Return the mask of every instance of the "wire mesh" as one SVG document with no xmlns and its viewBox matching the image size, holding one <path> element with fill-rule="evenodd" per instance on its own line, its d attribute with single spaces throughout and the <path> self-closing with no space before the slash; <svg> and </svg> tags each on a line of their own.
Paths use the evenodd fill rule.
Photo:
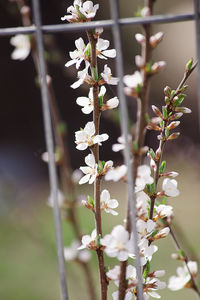
<svg viewBox="0 0 200 300">
<path fill-rule="evenodd" d="M 42 102 L 45 133 L 46 144 L 49 155 L 49 172 L 50 186 L 54 201 L 54 214 L 57 246 L 60 280 L 62 300 L 68 300 L 65 266 L 63 252 L 63 248 L 62 233 L 60 215 L 57 199 L 57 195 L 58 189 L 56 169 L 54 157 L 54 146 L 50 112 L 48 96 L 48 90 L 46 80 L 46 74 L 44 54 L 43 34 L 48 33 L 54 33 L 76 31 L 82 31 L 88 29 L 99 27 L 109 28 L 113 29 L 114 42 L 118 53 L 116 64 L 117 75 L 121 79 L 118 88 L 118 92 L 121 102 L 120 106 L 121 114 L 121 129 L 126 141 L 126 149 L 124 154 L 125 162 L 128 167 L 128 183 L 129 199 L 134 200 L 134 195 L 133 176 L 130 161 L 130 154 L 128 144 L 127 110 L 125 97 L 123 93 L 123 86 L 122 82 L 123 72 L 123 63 L 120 38 L 120 26 L 144 24 L 151 23 L 151 24 L 181 22 L 194 20 L 196 27 L 196 34 L 197 56 L 200 60 L 200 41 L 199 0 L 194 0 L 194 14 L 170 15 L 159 15 L 142 18 L 118 18 L 117 4 L 117 0 L 110 0 L 112 15 L 112 19 L 110 20 L 93 21 L 89 23 L 73 24 L 43 25 L 41 23 L 39 0 L 32 0 L 35 25 L 26 27 L 0 28 L 0 36 L 8 36 L 16 34 L 36 34 L 36 39 L 40 66 L 41 88 Z M 139 256 L 137 251 L 137 272 L 139 280 L 139 295 L 138 299 L 143 300 L 142 285 L 142 281 L 140 269 Z M 136 215 L 134 207 L 134 202 L 130 200 L 132 216 L 132 228 L 133 232 L 136 232 Z M 200 85 L 198 85 L 198 93 L 199 115 L 200 117 Z M 198 83 L 200 79 L 200 65 L 198 65 Z"/>
</svg>

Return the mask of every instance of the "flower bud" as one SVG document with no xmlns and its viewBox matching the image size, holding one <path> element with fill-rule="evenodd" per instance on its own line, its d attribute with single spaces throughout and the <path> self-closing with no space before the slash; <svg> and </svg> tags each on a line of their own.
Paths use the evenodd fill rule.
<svg viewBox="0 0 200 300">
<path fill-rule="evenodd" d="M 138 32 L 135 36 L 136 41 L 140 44 L 143 45 L 144 45 L 146 39 L 145 36 L 139 33 Z"/>
<path fill-rule="evenodd" d="M 174 132 L 176 133 L 172 133 L 168 138 L 168 140 L 178 139 L 177 138 L 179 137 L 180 133 L 181 132 Z"/>
<path fill-rule="evenodd" d="M 157 107 L 154 105 L 152 105 L 152 109 L 153 111 L 158 117 L 163 118 L 163 116 L 161 112 L 158 107 Z"/>
<path fill-rule="evenodd" d="M 171 130 L 177 127 L 178 125 L 179 127 L 180 121 L 174 121 L 170 123 L 167 127 L 170 131 Z"/>
<path fill-rule="evenodd" d="M 180 118 L 184 115 L 183 114 L 182 112 L 178 112 L 180 113 L 176 113 L 168 118 L 170 119 L 168 120 L 172 121 Z"/>
<path fill-rule="evenodd" d="M 175 110 L 177 112 L 187 113 L 191 113 L 191 110 L 189 108 L 185 107 L 176 107 Z"/>
<path fill-rule="evenodd" d="M 160 62 L 155 62 L 152 66 L 151 68 L 151 72 L 154 74 L 158 72 L 164 68 L 165 68 L 166 64 L 166 62 L 164 61 L 158 61 Z"/>
<path fill-rule="evenodd" d="M 155 48 L 162 39 L 164 34 L 162 33 L 164 32 L 159 32 L 154 35 L 150 37 L 150 41 L 149 41 L 152 48 Z"/>
<path fill-rule="evenodd" d="M 138 68 L 140 68 L 144 67 L 144 59 L 141 57 L 143 56 L 137 55 L 135 57 L 135 63 Z"/>
<path fill-rule="evenodd" d="M 170 97 L 171 95 L 171 88 L 168 86 L 167 85 L 164 89 L 164 92 L 167 97 Z"/>
<path fill-rule="evenodd" d="M 142 8 L 141 12 L 139 13 L 141 13 L 141 17 L 146 17 L 151 15 L 151 12 L 149 7 L 145 6 L 146 7 Z"/>
<path fill-rule="evenodd" d="M 177 260 L 179 259 L 179 255 L 176 253 L 172 253 L 171 256 L 172 259 Z"/>
<path fill-rule="evenodd" d="M 162 229 L 152 238 L 155 240 L 166 237 L 169 233 L 170 231 L 169 227 L 166 227 Z"/>
</svg>

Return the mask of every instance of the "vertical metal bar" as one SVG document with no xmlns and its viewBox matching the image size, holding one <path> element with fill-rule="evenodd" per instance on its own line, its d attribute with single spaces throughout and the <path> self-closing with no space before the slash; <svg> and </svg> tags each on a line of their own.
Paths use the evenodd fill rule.
<svg viewBox="0 0 200 300">
<path fill-rule="evenodd" d="M 119 83 L 117 87 L 118 89 L 118 96 L 120 100 L 120 107 L 121 127 L 121 131 L 125 139 L 125 144 L 126 146 L 124 152 L 124 157 L 125 163 L 128 168 L 128 199 L 130 207 L 131 215 L 131 226 L 133 234 L 136 259 L 136 266 L 138 282 L 138 295 L 137 300 L 143 300 L 143 283 L 141 269 L 140 259 L 138 245 L 138 235 L 136 225 L 136 219 L 135 196 L 134 186 L 133 169 L 133 165 L 132 158 L 130 154 L 130 150 L 128 138 L 128 124 L 127 119 L 128 121 L 127 113 L 126 98 L 123 91 L 123 75 L 124 77 L 123 64 L 122 51 L 119 18 L 118 8 L 118 4 L 117 0 L 110 0 L 111 15 L 114 22 L 114 25 L 112 29 L 114 38 L 114 43 L 117 53 L 116 67 L 117 75 L 119 79 Z"/>
<path fill-rule="evenodd" d="M 199 11 L 199 0 L 194 0 L 194 9 L 195 17 L 196 35 L 196 53 L 198 61 L 197 70 L 197 84 L 198 102 L 198 116 L 199 134 L 200 132 L 200 28 Z"/>
<path fill-rule="evenodd" d="M 52 129 L 50 113 L 48 94 L 48 90 L 46 80 L 46 72 L 44 54 L 44 49 L 42 33 L 41 26 L 41 20 L 39 2 L 38 0 L 32 0 L 33 8 L 34 21 L 36 26 L 36 40 L 39 59 L 39 67 L 41 87 L 42 105 L 43 109 L 43 113 L 45 132 L 45 136 L 46 144 L 49 155 L 49 169 L 50 187 L 54 202 L 54 208 L 53 206 L 55 224 L 56 236 L 57 247 L 58 261 L 61 291 L 62 300 L 67 300 L 68 298 L 66 281 L 65 260 L 64 262 L 63 245 L 61 222 L 60 214 L 57 197 L 58 186 L 57 181 L 57 176 L 54 155 L 54 146 Z"/>
</svg>

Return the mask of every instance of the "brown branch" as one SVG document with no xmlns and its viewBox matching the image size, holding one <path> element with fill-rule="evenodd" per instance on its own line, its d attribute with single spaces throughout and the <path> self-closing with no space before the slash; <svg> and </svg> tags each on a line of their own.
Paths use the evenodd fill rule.
<svg viewBox="0 0 200 300">
<path fill-rule="evenodd" d="M 99 91 L 97 79 L 97 62 L 96 45 L 97 41 L 94 37 L 91 29 L 87 33 L 90 44 L 91 49 L 90 64 L 91 73 L 93 80 L 97 82 L 93 86 L 93 100 L 94 104 L 93 115 L 93 119 L 95 127 L 95 134 L 98 135 L 99 131 L 100 113 L 101 114 L 99 106 L 99 99 L 98 95 Z M 95 216 L 95 222 L 97 233 L 97 237 L 103 237 L 102 232 L 101 216 L 100 197 L 100 189 L 101 177 L 97 176 L 94 185 L 94 192 L 95 210 L 94 208 Z M 103 250 L 99 247 L 96 251 L 98 259 L 99 271 L 100 275 L 101 293 L 101 300 L 107 300 L 107 286 L 108 284 L 105 273 L 104 256 Z M 94 155 L 97 165 L 99 162 L 99 145 L 95 144 L 91 149 Z"/>
<path fill-rule="evenodd" d="M 137 118 L 135 134 L 135 142 L 138 147 L 138 151 L 134 153 L 134 159 L 133 170 L 134 178 L 136 181 L 137 173 L 137 169 L 141 162 L 141 157 L 140 150 L 143 146 L 146 129 L 146 118 L 145 120 L 147 110 L 149 91 L 149 77 L 146 71 L 145 67 L 141 71 L 143 80 L 143 84 L 142 89 L 140 95 L 137 99 Z M 145 37 L 145 42 L 142 48 L 142 57 L 144 61 L 144 66 L 150 61 L 151 53 L 151 47 L 149 41 L 151 34 L 151 24 L 146 24 L 143 26 Z M 121 262 L 120 267 L 119 295 L 118 300 L 123 300 L 125 296 L 127 286 L 126 279 L 126 270 L 127 262 Z M 130 221 L 130 216 L 129 214 L 130 210 L 128 205 L 127 214 L 127 218 L 126 229 L 130 234 L 131 230 Z M 149 7 L 151 14 L 153 13 L 153 0 L 149 0 L 144 4 Z"/>
<path fill-rule="evenodd" d="M 68 208 L 69 218 L 70 222 L 72 223 L 75 234 L 78 240 L 81 241 L 82 234 L 80 230 L 79 223 L 77 219 L 76 210 L 76 202 L 75 189 L 74 184 L 71 177 L 71 169 L 69 157 L 65 139 L 66 138 L 65 134 L 60 132 L 60 124 L 63 123 L 61 119 L 57 104 L 53 87 L 51 77 L 48 75 L 47 82 L 50 103 L 50 107 L 53 124 L 53 127 L 55 136 L 56 144 L 59 149 L 61 153 L 61 159 L 59 163 L 59 167 L 61 176 L 62 186 L 65 194 L 70 196 L 70 200 L 71 202 Z M 79 262 L 87 276 L 85 277 L 88 288 L 88 293 L 91 300 L 97 299 L 91 271 L 88 264 L 84 262 L 80 261 Z M 28 26 L 32 25 L 30 14 L 30 7 L 26 6 L 23 0 L 17 2 L 22 18 L 22 22 L 24 26 Z M 32 50 L 31 52 L 33 60 L 37 72 L 39 75 L 39 66 L 37 50 L 35 46 L 35 39 L 33 35 L 31 38 Z M 48 71 L 47 69 L 47 75 Z"/>
</svg>

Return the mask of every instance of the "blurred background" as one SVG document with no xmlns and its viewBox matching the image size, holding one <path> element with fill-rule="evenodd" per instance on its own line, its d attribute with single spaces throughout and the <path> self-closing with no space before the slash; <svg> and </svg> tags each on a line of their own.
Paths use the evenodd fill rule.
<svg viewBox="0 0 200 300">
<path fill-rule="evenodd" d="M 31 56 L 22 62 L 12 60 L 11 55 L 13 48 L 10 44 L 10 37 L 0 37 L 0 44 L 1 53 L 0 62 L 1 101 L 0 120 L 0 244 L 0 276 L 1 280 L 0 289 L 0 299 L 10 300 L 41 299 L 55 300 L 59 298 L 59 290 L 53 218 L 51 209 L 46 204 L 49 192 L 47 165 L 41 160 L 41 156 L 45 149 L 40 93 L 37 81 L 37 76 Z M 187 98 L 184 105 L 192 109 L 192 114 L 185 114 L 180 125 L 181 137 L 177 140 L 172 142 L 166 147 L 165 158 L 167 162 L 167 170 L 177 171 L 181 174 L 178 179 L 181 196 L 169 201 L 174 207 L 176 228 L 181 244 L 193 260 L 200 259 L 199 216 L 200 205 L 199 196 L 200 166 L 197 97 L 197 75 L 195 70 L 188 82 Z M 70 86 L 76 79 L 76 71 L 74 67 L 65 68 L 64 64 L 69 60 L 69 51 L 75 50 L 74 41 L 80 37 L 87 38 L 85 33 L 69 33 L 50 34 L 45 35 L 46 56 L 50 73 L 53 79 L 53 84 L 58 105 L 63 119 L 67 125 L 67 143 L 72 169 L 75 169 L 84 164 L 84 154 L 75 149 L 74 132 L 91 120 L 91 116 L 83 115 L 76 103 L 76 98 L 81 95 L 87 96 L 88 92 L 86 85 L 76 90 L 72 90 Z M 153 57 L 155 61 L 162 60 L 167 61 L 167 67 L 152 79 L 149 109 L 150 116 L 152 116 L 150 104 L 162 105 L 163 97 L 163 88 L 167 85 L 175 89 L 181 80 L 186 62 L 192 57 L 196 58 L 195 31 L 195 23 L 191 21 L 177 23 L 153 25 L 153 32 L 163 31 L 165 33 L 163 41 L 154 52 Z M 118 154 L 112 154 L 112 145 L 120 134 L 117 111 L 104 113 L 101 125 L 101 131 L 109 133 L 110 139 L 101 149 L 101 158 L 105 160 L 113 159 L 119 163 L 123 158 Z M 122 39 L 125 73 L 131 75 L 135 70 L 134 56 L 140 53 L 140 48 L 134 38 L 135 33 L 143 31 L 140 26 L 123 26 L 122 31 Z M 66 14 L 66 9 L 73 1 L 40 0 L 43 24 L 61 24 L 60 18 Z M 158 244 L 161 250 L 153 257 L 154 268 L 167 270 L 166 279 L 175 273 L 176 265 L 169 257 L 174 250 L 170 237 Z M 0 0 L 0 28 L 22 26 L 20 14 L 15 1 Z M 165 1 L 157 0 L 155 4 L 155 14 L 174 14 L 193 13 L 193 2 L 188 0 Z M 112 196 L 120 201 L 119 218 L 105 216 L 104 224 L 105 232 L 110 232 L 114 224 L 118 224 L 124 219 L 126 206 L 125 185 L 113 184 L 110 189 Z M 78 300 L 83 298 L 76 290 L 85 289 L 81 271 L 75 263 L 68 263 L 67 268 L 70 299 Z M 133 17 L 138 8 L 143 6 L 143 1 L 120 0 L 120 11 L 121 17 Z M 78 211 L 82 232 L 90 233 L 94 227 L 94 223 L 92 215 L 88 217 L 88 211 L 80 207 Z M 195 295 L 189 290 L 172 293 L 166 290 L 162 292 L 163 299 L 195 299 Z M 109 19 L 110 15 L 108 0 L 101 0 L 99 10 L 96 19 Z M 63 227 L 65 245 L 69 245 L 73 239 L 73 233 L 69 224 L 64 222 Z M 136 115 L 136 101 L 127 98 L 130 120 L 134 123 Z M 158 142 L 154 134 L 149 131 L 145 142 L 155 149 Z M 112 35 L 110 30 L 105 30 L 102 37 L 111 41 L 111 49 L 113 46 Z M 77 187 L 77 193 L 86 194 L 92 191 L 85 187 Z M 108 88 L 108 99 L 116 95 L 115 87 Z M 95 270 L 96 259 L 95 254 L 92 259 L 93 273 L 97 277 Z M 109 59 L 108 63 L 115 75 L 114 62 Z M 106 260 L 109 264 L 113 265 L 113 260 Z M 88 224 L 84 223 L 87 216 Z M 103 68 L 103 61 L 99 71 Z"/>
</svg>

